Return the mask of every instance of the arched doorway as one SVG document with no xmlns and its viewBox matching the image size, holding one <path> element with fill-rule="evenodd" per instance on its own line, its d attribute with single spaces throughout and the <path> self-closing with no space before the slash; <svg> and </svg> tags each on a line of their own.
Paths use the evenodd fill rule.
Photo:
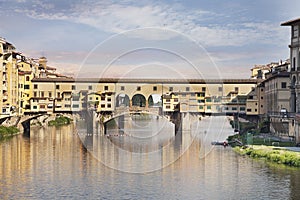
<svg viewBox="0 0 300 200">
<path fill-rule="evenodd" d="M 119 94 L 116 99 L 116 107 L 129 107 L 130 101 L 129 96 L 125 94 Z"/>
<path fill-rule="evenodd" d="M 135 94 L 132 98 L 132 106 L 145 107 L 146 105 L 146 98 L 141 94 Z"/>
<path fill-rule="evenodd" d="M 151 107 L 162 107 L 162 96 L 158 94 L 153 94 L 149 96 L 148 101 L 148 106 Z"/>
</svg>

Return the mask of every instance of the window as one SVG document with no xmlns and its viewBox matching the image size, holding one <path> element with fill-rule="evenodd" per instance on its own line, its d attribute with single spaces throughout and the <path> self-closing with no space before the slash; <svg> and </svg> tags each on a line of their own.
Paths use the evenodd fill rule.
<svg viewBox="0 0 300 200">
<path fill-rule="evenodd" d="M 173 91 L 173 87 L 169 87 L 169 91 Z"/>
<path fill-rule="evenodd" d="M 109 98 L 106 100 L 110 102 L 111 100 L 111 98 Z"/>
<path fill-rule="evenodd" d="M 96 101 L 100 100 L 99 99 L 99 97 L 96 97 Z"/>
<path fill-rule="evenodd" d="M 261 105 L 261 108 L 263 108 L 263 105 Z"/>
<path fill-rule="evenodd" d="M 257 109 L 255 109 L 255 112 L 257 112 Z"/>
<path fill-rule="evenodd" d="M 166 99 L 166 102 L 170 102 L 170 99 Z"/>
<path fill-rule="evenodd" d="M 56 89 L 60 89 L 60 85 L 56 85 Z"/>
<path fill-rule="evenodd" d="M 206 101 L 207 102 L 212 102 L 211 98 L 207 98 Z"/>
<path fill-rule="evenodd" d="M 60 92 L 58 92 L 57 95 L 58 98 L 60 98 Z"/>
<path fill-rule="evenodd" d="M 37 109 L 37 106 L 33 106 L 33 109 Z"/>
<path fill-rule="evenodd" d="M 72 90 L 76 90 L 76 86 L 74 85 L 72 85 Z"/>
<path fill-rule="evenodd" d="M 44 97 L 44 91 L 41 92 L 41 97 Z"/>
<path fill-rule="evenodd" d="M 245 107 L 240 107 L 240 111 L 245 111 Z"/>
<path fill-rule="evenodd" d="M 299 33 L 298 32 L 298 25 L 294 25 L 293 27 L 292 25 L 292 36 L 293 38 L 297 38 Z"/>
<path fill-rule="evenodd" d="M 73 104 L 73 106 L 71 107 L 75 108 L 79 108 L 79 104 Z"/>
<path fill-rule="evenodd" d="M 247 98 L 249 99 L 253 99 L 253 96 L 252 95 Z"/>
<path fill-rule="evenodd" d="M 108 86 L 106 86 L 108 85 L 104 86 L 104 90 L 108 90 Z"/>
<path fill-rule="evenodd" d="M 37 97 L 37 92 L 34 92 L 34 97 Z"/>
<path fill-rule="evenodd" d="M 252 109 L 248 108 L 247 111 L 248 112 L 252 112 Z"/>
<path fill-rule="evenodd" d="M 185 97 L 186 97 L 186 94 L 183 94 L 180 96 Z"/>
<path fill-rule="evenodd" d="M 202 92 L 205 92 L 206 91 L 206 87 L 202 87 Z"/>
<path fill-rule="evenodd" d="M 141 87 L 139 86 L 137 86 L 137 91 L 141 91 Z"/>
<path fill-rule="evenodd" d="M 89 97 L 89 99 L 91 102 L 93 98 L 91 97 Z"/>
<path fill-rule="evenodd" d="M 199 109 L 203 109 L 203 106 L 199 106 Z"/>
<path fill-rule="evenodd" d="M 124 91 L 125 90 L 125 86 L 121 86 L 121 91 Z"/>
<path fill-rule="evenodd" d="M 41 110 L 42 109 L 45 109 L 45 105 L 40 105 Z"/>
<path fill-rule="evenodd" d="M 296 59 L 297 58 L 293 57 L 293 66 L 292 71 L 294 71 L 296 67 Z"/>
<path fill-rule="evenodd" d="M 157 86 L 153 86 L 153 91 L 157 91 Z"/>
<path fill-rule="evenodd" d="M 236 107 L 232 107 L 232 110 L 235 111 L 238 109 Z"/>
<path fill-rule="evenodd" d="M 92 90 L 92 85 L 89 85 L 88 88 L 88 90 Z"/>
<path fill-rule="evenodd" d="M 111 104 L 107 104 L 107 107 L 110 108 L 111 108 Z"/>
<path fill-rule="evenodd" d="M 105 104 L 101 104 L 101 108 L 105 108 Z"/>
<path fill-rule="evenodd" d="M 239 90 L 239 88 L 237 87 L 235 87 L 235 92 L 238 92 Z"/>
<path fill-rule="evenodd" d="M 30 86 L 28 85 L 24 85 L 24 89 L 30 89 Z"/>
<path fill-rule="evenodd" d="M 174 102 L 178 102 L 178 98 L 176 98 L 175 97 Z"/>
<path fill-rule="evenodd" d="M 282 82 L 281 84 L 281 88 L 284 88 L 282 89 L 287 88 L 287 83 L 286 82 Z"/>
<path fill-rule="evenodd" d="M 221 92 L 222 92 L 223 88 L 222 90 L 222 87 L 218 87 L 218 91 Z"/>
<path fill-rule="evenodd" d="M 261 88 L 261 92 L 265 91 L 263 90 L 265 89 Z"/>
<path fill-rule="evenodd" d="M 261 96 L 261 99 L 263 99 L 263 96 Z"/>
<path fill-rule="evenodd" d="M 210 110 L 211 110 L 211 106 L 207 106 L 207 109 Z"/>
<path fill-rule="evenodd" d="M 53 97 L 52 96 L 52 93 L 51 92 L 47 93 L 49 94 L 49 98 Z"/>
<path fill-rule="evenodd" d="M 101 101 L 105 101 L 105 96 L 101 96 Z"/>
<path fill-rule="evenodd" d="M 38 85 L 36 84 L 34 84 L 34 89 L 38 89 Z"/>
<path fill-rule="evenodd" d="M 186 91 L 190 91 L 190 87 L 186 87 Z"/>
<path fill-rule="evenodd" d="M 169 104 L 168 106 L 167 104 L 166 109 L 170 109 L 171 108 Z"/>
<path fill-rule="evenodd" d="M 26 81 L 29 81 L 30 79 L 30 77 L 28 76 L 26 76 Z"/>
</svg>

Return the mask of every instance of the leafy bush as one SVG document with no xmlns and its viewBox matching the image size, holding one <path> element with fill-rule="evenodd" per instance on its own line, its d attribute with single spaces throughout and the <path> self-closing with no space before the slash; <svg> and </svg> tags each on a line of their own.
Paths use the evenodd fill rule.
<svg viewBox="0 0 300 200">
<path fill-rule="evenodd" d="M 0 126 L 0 138 L 3 139 L 1 138 L 12 136 L 18 133 L 19 131 L 20 130 L 16 127 L 12 126 L 8 127 L 4 126 Z"/>
<path fill-rule="evenodd" d="M 59 116 L 58 118 L 57 116 L 55 120 L 52 120 L 48 122 L 48 126 L 59 126 L 66 125 L 70 124 L 72 120 L 70 118 L 63 116 Z"/>
</svg>

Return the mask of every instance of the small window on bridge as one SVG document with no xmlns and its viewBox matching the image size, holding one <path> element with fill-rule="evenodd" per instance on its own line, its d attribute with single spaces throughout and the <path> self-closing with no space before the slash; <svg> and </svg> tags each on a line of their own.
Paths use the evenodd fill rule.
<svg viewBox="0 0 300 200">
<path fill-rule="evenodd" d="M 186 91 L 190 91 L 190 87 L 186 87 Z"/>
<path fill-rule="evenodd" d="M 108 85 L 104 86 L 104 90 L 108 90 L 108 86 L 106 86 Z"/>
<path fill-rule="evenodd" d="M 173 91 L 173 87 L 169 87 L 169 91 Z"/>
<path fill-rule="evenodd" d="M 157 91 L 157 86 L 153 86 L 153 91 Z"/>
<path fill-rule="evenodd" d="M 34 89 L 38 89 L 38 85 L 36 84 L 34 84 Z"/>
<path fill-rule="evenodd" d="M 124 91 L 125 90 L 125 86 L 121 86 L 121 91 Z"/>
<path fill-rule="evenodd" d="M 141 87 L 139 86 L 137 86 L 137 91 L 141 91 Z"/>
</svg>

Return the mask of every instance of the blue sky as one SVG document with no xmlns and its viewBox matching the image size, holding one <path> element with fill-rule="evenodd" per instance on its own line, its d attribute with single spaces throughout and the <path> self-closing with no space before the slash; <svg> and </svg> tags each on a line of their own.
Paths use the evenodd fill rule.
<svg viewBox="0 0 300 200">
<path fill-rule="evenodd" d="M 70 74 L 76 74 L 83 71 L 88 75 L 92 75 L 94 70 L 103 71 L 109 63 L 110 68 L 104 76 L 136 76 L 155 77 L 163 73 L 176 77 L 171 71 L 178 74 L 186 73 L 192 76 L 195 72 L 181 58 L 186 58 L 196 66 L 203 76 L 220 76 L 224 78 L 250 78 L 250 68 L 256 64 L 264 64 L 274 61 L 284 60 L 290 56 L 288 47 L 290 36 L 289 28 L 279 26 L 282 22 L 299 17 L 300 2 L 296 0 L 287 1 L 279 0 L 237 0 L 225 1 L 221 0 L 175 1 L 165 1 L 143 0 L 139 1 L 125 0 L 118 1 L 114 0 L 99 1 L 93 0 L 44 0 L 0 0 L 1 11 L 0 35 L 16 46 L 18 50 L 28 56 L 36 58 L 45 55 L 48 59 L 49 65 L 57 67 L 60 72 Z M 159 49 L 164 49 L 170 52 L 176 52 L 183 56 L 176 59 L 163 53 Z M 146 50 L 134 53 L 133 48 L 156 47 L 156 50 Z M 201 62 L 209 56 L 210 62 Z M 132 52 L 128 56 L 124 57 L 124 52 Z M 200 47 L 196 51 L 196 44 Z M 122 63 L 120 58 L 122 53 Z"/>
</svg>

